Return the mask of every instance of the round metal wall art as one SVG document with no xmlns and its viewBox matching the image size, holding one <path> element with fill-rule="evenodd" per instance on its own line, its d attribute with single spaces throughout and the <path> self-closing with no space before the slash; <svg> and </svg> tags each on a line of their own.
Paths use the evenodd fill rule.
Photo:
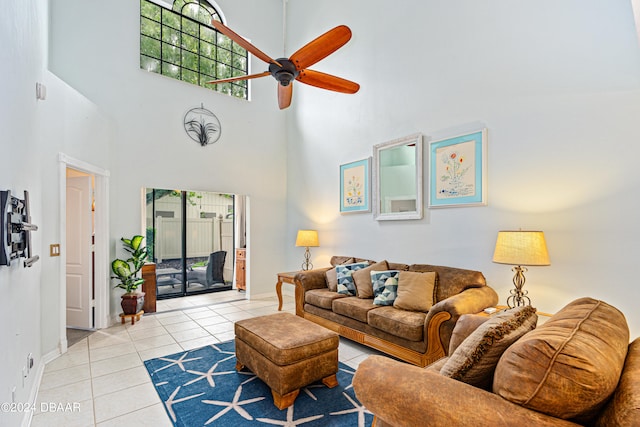
<svg viewBox="0 0 640 427">
<path fill-rule="evenodd" d="M 192 108 L 185 114 L 183 122 L 185 131 L 190 138 L 198 143 L 203 147 L 218 141 L 221 135 L 221 126 L 220 122 L 213 112 L 205 108 L 201 104 L 201 107 Z"/>
</svg>

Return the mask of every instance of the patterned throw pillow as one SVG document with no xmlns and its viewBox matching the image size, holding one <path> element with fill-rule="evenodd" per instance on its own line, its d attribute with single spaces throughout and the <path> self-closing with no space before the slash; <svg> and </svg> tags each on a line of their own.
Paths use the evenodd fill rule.
<svg viewBox="0 0 640 427">
<path fill-rule="evenodd" d="M 325 272 L 325 279 L 326 277 L 327 286 L 330 291 L 337 292 L 337 275 L 335 267 Z M 355 262 L 355 259 L 353 257 L 349 258 L 341 257 L 334 257 L 331 261 L 335 261 L 335 265 L 346 264 L 350 264 Z"/>
<path fill-rule="evenodd" d="M 370 271 L 386 271 L 390 269 L 386 260 L 368 265 L 367 267 L 354 272 L 352 276 L 357 290 L 357 297 L 363 299 L 369 299 L 374 297 L 371 279 Z"/>
<path fill-rule="evenodd" d="M 398 277 L 400 272 L 397 270 L 390 270 L 386 271 L 371 271 L 371 280 L 373 288 L 374 298 L 373 304 L 377 305 L 393 305 L 397 294 Z"/>
<path fill-rule="evenodd" d="M 354 296 L 356 295 L 356 289 L 355 284 L 352 277 L 353 272 L 366 267 L 370 264 L 366 262 L 359 262 L 350 264 L 338 265 L 336 266 L 337 282 L 337 293 Z"/>
<path fill-rule="evenodd" d="M 482 324 L 463 341 L 450 356 L 448 360 L 440 370 L 440 374 L 466 383 L 477 387 L 489 390 L 492 384 L 495 368 L 506 349 L 524 335 L 535 328 L 537 323 L 536 309 L 530 306 L 521 306 L 504 311 L 497 314 Z"/>
</svg>

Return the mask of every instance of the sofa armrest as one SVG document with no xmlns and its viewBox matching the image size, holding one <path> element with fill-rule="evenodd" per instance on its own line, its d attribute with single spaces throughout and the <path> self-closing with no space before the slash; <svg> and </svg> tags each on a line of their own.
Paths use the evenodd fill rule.
<svg viewBox="0 0 640 427">
<path fill-rule="evenodd" d="M 432 317 L 441 312 L 445 312 L 449 313 L 451 317 L 446 321 L 441 324 L 439 334 L 442 345 L 446 352 L 448 352 L 451 336 L 456 323 L 461 315 L 466 314 L 472 314 L 480 312 L 487 307 L 496 305 L 498 301 L 498 295 L 491 287 L 487 286 L 480 286 L 482 287 L 468 288 L 461 292 L 443 300 L 433 305 L 430 309 L 425 320 L 425 334 L 427 334 L 427 328 Z"/>
<path fill-rule="evenodd" d="M 295 292 L 295 307 L 296 315 L 304 318 L 305 293 L 310 290 L 315 289 L 321 289 L 327 287 L 326 277 L 325 272 L 329 270 L 332 267 L 327 267 L 325 268 L 321 268 L 299 272 L 294 276 Z"/>
<path fill-rule="evenodd" d="M 326 277 L 325 274 L 331 267 L 326 268 L 320 268 L 311 270 L 301 271 L 294 276 L 294 280 L 295 284 L 301 288 L 305 292 L 309 290 L 315 289 L 319 289 L 327 287 Z"/>
<path fill-rule="evenodd" d="M 482 287 L 468 288 L 461 292 L 434 304 L 430 311 L 447 311 L 456 318 L 463 314 L 472 314 L 480 312 L 487 307 L 496 305 L 498 301 L 498 295 L 491 287 L 487 286 L 480 286 Z"/>
<path fill-rule="evenodd" d="M 459 425 L 483 427 L 536 425 L 534 426 L 579 426 L 573 423 L 530 410 L 508 401 L 497 395 L 424 369 L 382 356 L 370 356 L 359 365 L 353 380 L 353 384 L 356 395 L 362 404 L 378 418 L 388 424 L 397 427 Z"/>
</svg>

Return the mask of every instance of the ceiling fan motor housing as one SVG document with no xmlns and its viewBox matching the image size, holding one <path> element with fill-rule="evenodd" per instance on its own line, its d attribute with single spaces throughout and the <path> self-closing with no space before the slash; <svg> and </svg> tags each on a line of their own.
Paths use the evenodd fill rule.
<svg viewBox="0 0 640 427">
<path fill-rule="evenodd" d="M 276 61 L 283 66 L 279 66 L 274 63 L 269 64 L 268 70 L 275 79 L 283 86 L 287 86 L 298 76 L 299 72 L 293 62 L 286 58 L 280 58 L 276 60 Z"/>
</svg>

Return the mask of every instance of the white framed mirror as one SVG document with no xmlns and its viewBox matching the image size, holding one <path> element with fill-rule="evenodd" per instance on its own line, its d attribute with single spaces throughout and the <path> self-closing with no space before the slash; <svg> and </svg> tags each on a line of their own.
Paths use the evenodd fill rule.
<svg viewBox="0 0 640 427">
<path fill-rule="evenodd" d="M 384 143 L 374 145 L 373 154 L 373 193 L 374 219 L 379 220 L 404 220 L 421 219 L 423 215 L 423 141 L 422 134 L 418 133 Z"/>
</svg>

